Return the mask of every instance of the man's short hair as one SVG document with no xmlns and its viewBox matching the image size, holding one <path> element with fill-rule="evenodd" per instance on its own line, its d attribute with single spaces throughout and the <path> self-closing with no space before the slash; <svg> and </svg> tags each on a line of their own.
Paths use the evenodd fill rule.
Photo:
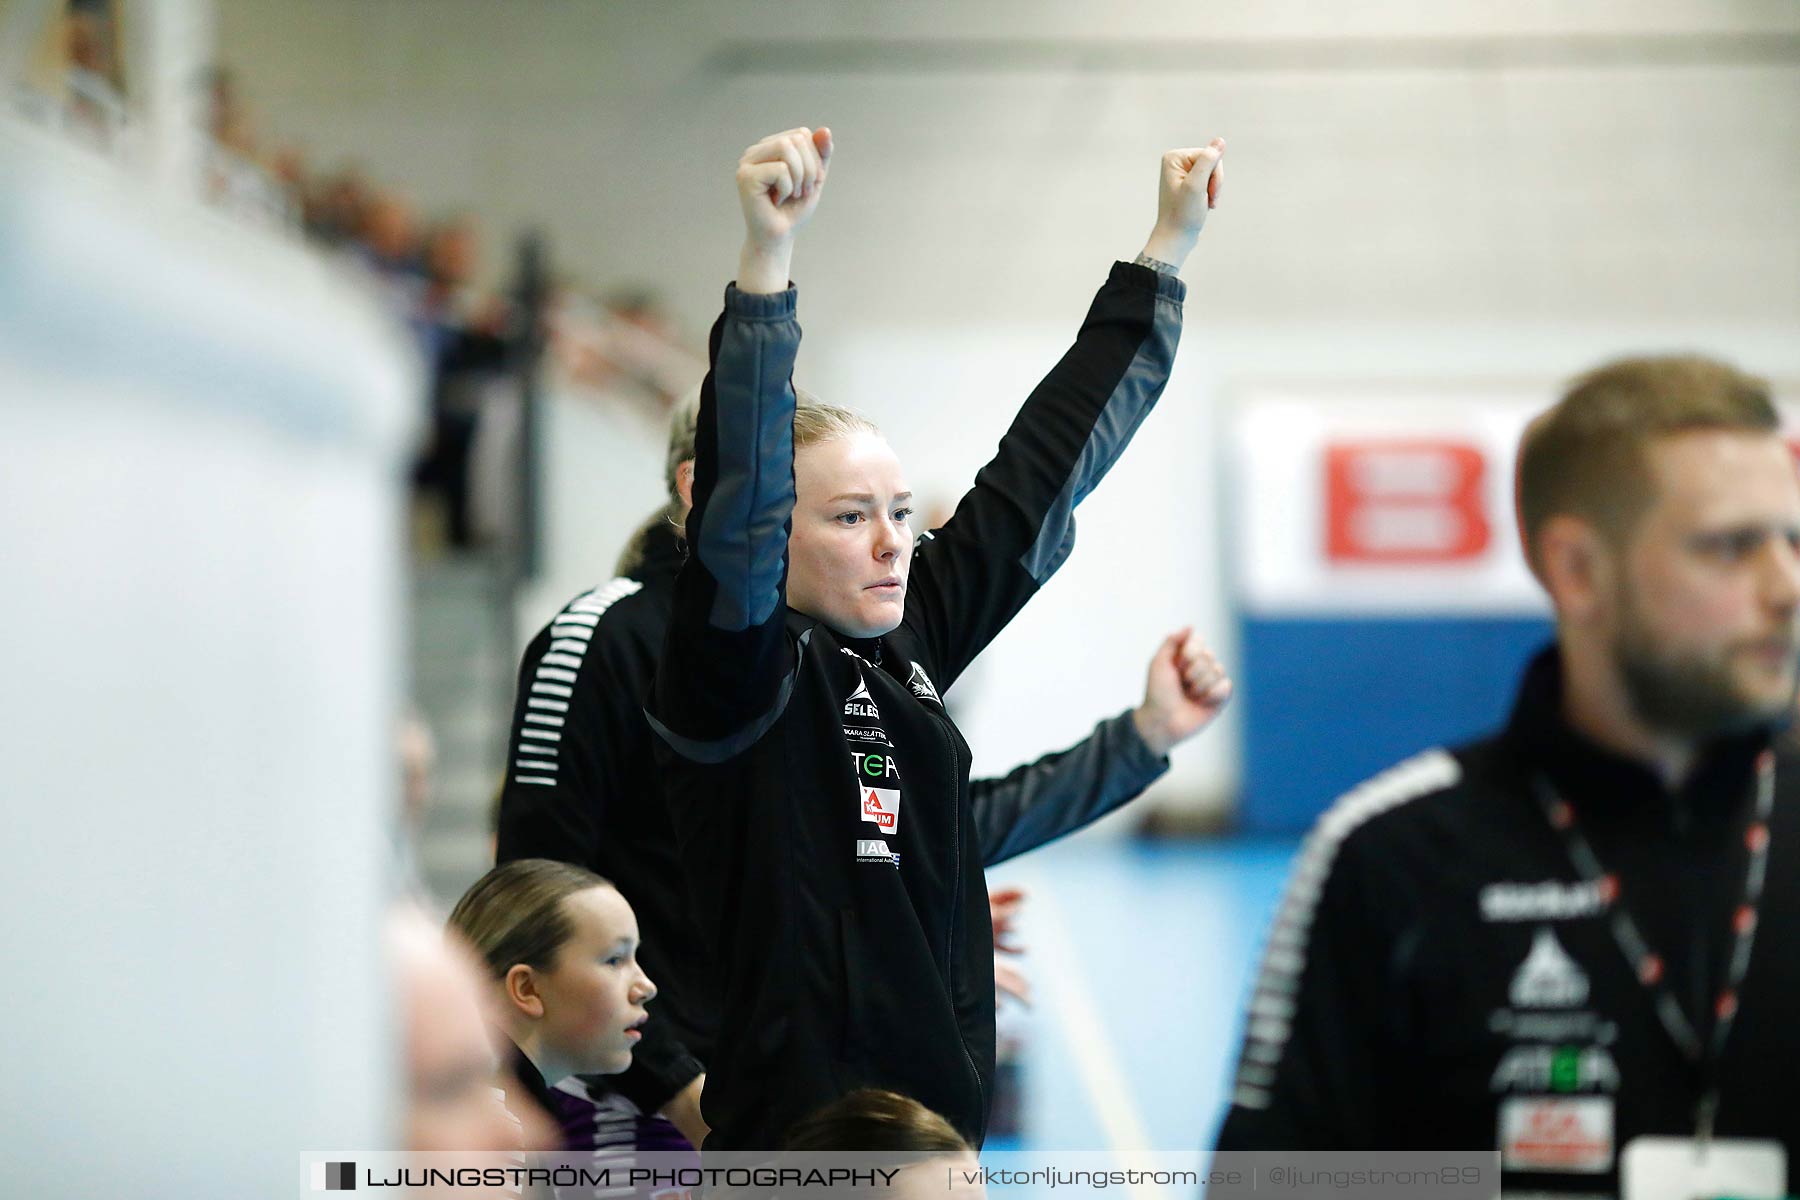
<svg viewBox="0 0 1800 1200">
<path fill-rule="evenodd" d="M 1656 496 L 1645 449 L 1655 438 L 1703 429 L 1775 434 L 1780 424 L 1767 383 L 1720 361 L 1699 356 L 1633 357 L 1609 363 L 1576 380 L 1558 404 L 1531 422 L 1522 439 L 1516 477 L 1518 519 L 1527 559 L 1533 571 L 1541 574 L 1537 551 L 1537 537 L 1550 517 L 1569 513 L 1586 519 L 1616 544 L 1622 543 Z"/>
</svg>

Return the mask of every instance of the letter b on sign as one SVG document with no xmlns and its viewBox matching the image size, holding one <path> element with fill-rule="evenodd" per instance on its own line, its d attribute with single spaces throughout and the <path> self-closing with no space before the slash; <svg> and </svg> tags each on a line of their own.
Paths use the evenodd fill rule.
<svg viewBox="0 0 1800 1200">
<path fill-rule="evenodd" d="M 1330 443 L 1325 450 L 1327 559 L 1334 564 L 1423 564 L 1460 562 L 1479 557 L 1491 542 L 1491 526 L 1485 511 L 1486 460 L 1479 448 L 1463 442 L 1411 439 Z"/>
</svg>

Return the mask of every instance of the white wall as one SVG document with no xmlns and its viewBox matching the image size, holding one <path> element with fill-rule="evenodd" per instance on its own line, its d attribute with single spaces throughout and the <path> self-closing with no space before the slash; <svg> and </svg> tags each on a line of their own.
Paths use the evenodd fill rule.
<svg viewBox="0 0 1800 1200">
<path fill-rule="evenodd" d="M 1195 3 L 615 4 L 226 0 L 220 12 L 221 45 L 276 132 L 304 136 L 319 159 L 353 155 L 435 205 L 476 207 L 496 229 L 541 222 L 562 262 L 595 281 L 655 280 L 698 338 L 734 265 L 738 228 L 729 170 L 746 143 L 788 125 L 831 123 L 841 143 L 830 192 L 795 261 L 807 342 L 800 382 L 874 414 L 930 490 L 956 488 L 987 453 L 1017 399 L 1064 344 L 1109 260 L 1136 252 L 1152 216 L 1156 155 L 1221 131 L 1231 139 L 1228 190 L 1189 269 L 1188 332 L 1166 406 L 1083 513 L 1081 551 L 1039 604 L 1007 633 L 982 668 L 982 708 L 969 721 L 980 767 L 994 769 L 1083 728 L 1096 710 L 1127 702 L 1156 635 L 1181 620 L 1228 639 L 1213 452 L 1220 405 L 1240 378 L 1292 374 L 1329 378 L 1557 376 L 1622 350 L 1682 346 L 1729 352 L 1766 373 L 1800 372 L 1800 5 L 1768 2 Z M 1230 790 L 1230 731 L 1185 754 L 1166 793 L 1187 800 Z M 587 547 L 601 579 L 617 546 Z"/>
<path fill-rule="evenodd" d="M 0 930 L 13 976 L 0 1029 L 0 1149 L 11 1195 L 281 1195 L 293 1187 L 301 1149 L 394 1144 L 399 1135 L 397 1042 L 388 1017 L 378 928 L 392 889 L 399 774 L 393 739 L 399 699 L 404 462 L 417 424 L 415 362 L 371 301 L 328 277 L 315 257 L 235 228 L 81 152 L 0 120 L 0 663 L 0 801 L 6 813 Z"/>
</svg>

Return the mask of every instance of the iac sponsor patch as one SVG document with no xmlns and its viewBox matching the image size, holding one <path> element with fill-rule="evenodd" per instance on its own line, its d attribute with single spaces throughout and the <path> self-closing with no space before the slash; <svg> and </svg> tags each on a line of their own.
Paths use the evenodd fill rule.
<svg viewBox="0 0 1800 1200">
<path fill-rule="evenodd" d="M 877 862 L 884 863 L 897 867 L 899 863 L 899 855 L 891 850 L 887 843 L 880 839 L 858 839 L 856 844 L 857 850 L 857 861 L 862 862 Z"/>
</svg>

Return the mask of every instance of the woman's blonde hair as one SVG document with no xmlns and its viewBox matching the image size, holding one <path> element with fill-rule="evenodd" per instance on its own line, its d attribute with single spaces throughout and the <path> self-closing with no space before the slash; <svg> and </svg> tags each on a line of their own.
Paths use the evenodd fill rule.
<svg viewBox="0 0 1800 1200">
<path fill-rule="evenodd" d="M 797 405 L 793 425 L 795 450 L 861 432 L 882 436 L 880 428 L 869 419 L 849 409 L 825 403 L 808 390 L 795 387 Z M 672 408 L 665 458 L 665 481 L 672 514 L 681 504 L 677 481 L 679 465 L 695 457 L 701 385 L 695 385 Z"/>
<path fill-rule="evenodd" d="M 647 517 L 632 534 L 614 566 L 616 576 L 632 576 L 642 567 L 651 537 L 664 525 L 679 525 L 683 504 L 678 485 L 679 467 L 695 457 L 700 393 L 700 385 L 695 385 L 672 408 L 665 459 L 666 504 Z M 884 436 L 874 422 L 851 410 L 821 402 L 814 394 L 796 387 L 797 406 L 793 426 L 794 450 L 861 432 Z"/>
<path fill-rule="evenodd" d="M 821 402 L 810 393 L 796 389 L 798 403 L 793 422 L 793 442 L 796 451 L 812 445 L 862 433 L 883 436 L 879 427 L 869 419 L 849 409 Z"/>
</svg>

